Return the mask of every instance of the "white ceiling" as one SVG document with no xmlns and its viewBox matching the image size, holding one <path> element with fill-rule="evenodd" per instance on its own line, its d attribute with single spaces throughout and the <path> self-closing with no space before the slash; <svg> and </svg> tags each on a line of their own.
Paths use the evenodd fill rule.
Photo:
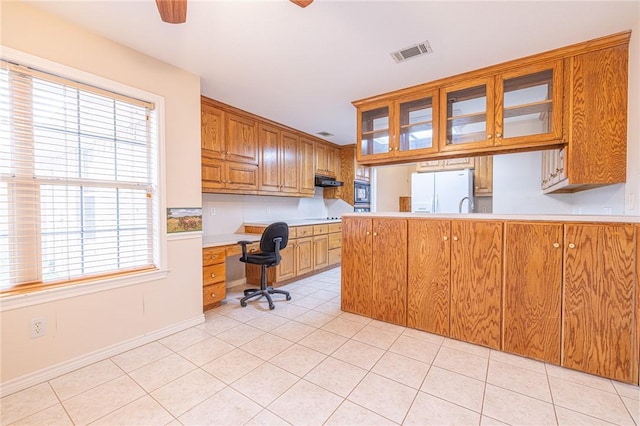
<svg viewBox="0 0 640 426">
<path fill-rule="evenodd" d="M 326 131 L 335 135 L 324 139 L 339 144 L 355 143 L 356 134 L 356 116 L 352 101 L 586 40 L 630 29 L 640 21 L 640 1 L 469 1 L 357 1 L 317 0 L 304 10 L 285 0 L 235 0 L 217 1 L 189 0 L 186 24 L 172 25 L 161 21 L 154 1 L 26 0 L 30 4 L 67 19 L 115 41 L 201 76 L 202 94 L 311 134 Z M 388 53 L 428 39 L 434 53 L 396 65 Z"/>
</svg>

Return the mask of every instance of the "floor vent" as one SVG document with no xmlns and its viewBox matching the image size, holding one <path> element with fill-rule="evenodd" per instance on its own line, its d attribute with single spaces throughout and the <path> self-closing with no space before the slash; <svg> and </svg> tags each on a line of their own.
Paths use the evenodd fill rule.
<svg viewBox="0 0 640 426">
<path fill-rule="evenodd" d="M 407 47 L 391 53 L 391 55 L 397 64 L 405 61 L 411 59 L 427 54 L 434 53 L 428 41 L 424 41 Z"/>
</svg>

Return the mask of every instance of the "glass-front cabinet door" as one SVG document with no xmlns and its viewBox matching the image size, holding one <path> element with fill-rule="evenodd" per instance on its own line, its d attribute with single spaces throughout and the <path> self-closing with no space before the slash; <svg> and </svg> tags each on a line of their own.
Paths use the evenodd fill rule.
<svg viewBox="0 0 640 426">
<path fill-rule="evenodd" d="M 496 100 L 498 104 L 496 111 L 496 145 L 515 145 L 523 143 L 554 141 L 561 140 L 562 133 L 562 61 L 555 61 L 496 76 Z"/>
<path fill-rule="evenodd" d="M 374 158 L 382 156 L 387 157 L 392 150 L 391 146 L 393 134 L 391 126 L 392 104 L 387 102 L 386 104 L 375 105 L 365 110 L 359 110 L 358 130 L 359 138 L 359 145 L 358 150 L 359 158 Z"/>
<path fill-rule="evenodd" d="M 437 138 L 435 134 L 438 125 L 434 126 L 434 119 L 437 119 L 438 102 L 437 101 L 437 91 L 430 91 L 408 97 L 402 98 L 397 102 L 399 134 L 398 143 L 392 148 L 396 151 L 396 155 L 406 155 L 425 154 L 431 152 L 437 152 Z"/>
<path fill-rule="evenodd" d="M 494 92 L 491 78 L 468 81 L 464 83 L 450 86 L 441 89 L 440 99 L 441 113 L 440 127 L 441 131 L 440 138 L 440 146 L 442 151 L 453 151 L 484 147 L 493 145 L 494 120 L 493 109 Z"/>
</svg>

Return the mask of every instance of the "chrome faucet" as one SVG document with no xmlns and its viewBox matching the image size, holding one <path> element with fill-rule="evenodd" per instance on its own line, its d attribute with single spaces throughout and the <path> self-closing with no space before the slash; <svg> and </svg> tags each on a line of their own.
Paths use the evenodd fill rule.
<svg viewBox="0 0 640 426">
<path fill-rule="evenodd" d="M 462 198 L 459 203 L 459 213 L 462 213 L 462 207 L 465 200 L 468 200 L 469 202 L 470 212 L 473 212 L 475 207 L 474 206 L 473 199 L 470 197 L 466 196 Z"/>
</svg>

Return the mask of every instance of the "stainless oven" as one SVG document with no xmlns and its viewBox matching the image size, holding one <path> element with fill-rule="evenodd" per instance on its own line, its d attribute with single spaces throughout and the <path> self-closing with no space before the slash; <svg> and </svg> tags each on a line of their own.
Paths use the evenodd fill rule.
<svg viewBox="0 0 640 426">
<path fill-rule="evenodd" d="M 354 184 L 354 205 L 363 204 L 370 204 L 370 184 L 356 181 Z"/>
</svg>

